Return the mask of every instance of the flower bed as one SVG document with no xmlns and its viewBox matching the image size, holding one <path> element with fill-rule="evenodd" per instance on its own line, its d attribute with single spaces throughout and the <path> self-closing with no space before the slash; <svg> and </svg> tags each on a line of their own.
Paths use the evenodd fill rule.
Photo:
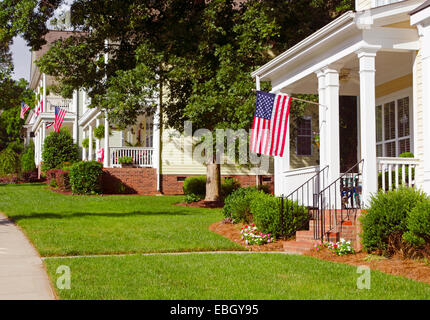
<svg viewBox="0 0 430 320">
<path fill-rule="evenodd" d="M 319 251 L 325 248 L 326 248 L 334 254 L 340 256 L 351 254 L 355 253 L 350 241 L 346 241 L 345 239 L 341 239 L 340 241 L 335 243 L 331 242 L 325 242 L 318 244 L 314 246 L 316 251 Z"/>
<path fill-rule="evenodd" d="M 258 230 L 256 226 L 253 224 L 250 226 L 245 225 L 241 230 L 241 239 L 246 241 L 244 242 L 249 245 L 253 245 L 255 244 L 260 245 L 273 242 L 273 236 L 272 238 L 270 234 L 265 234 Z"/>
</svg>

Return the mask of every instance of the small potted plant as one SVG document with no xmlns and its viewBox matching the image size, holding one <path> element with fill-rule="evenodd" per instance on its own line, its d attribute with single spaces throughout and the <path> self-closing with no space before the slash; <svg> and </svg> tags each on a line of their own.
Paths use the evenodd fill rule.
<svg viewBox="0 0 430 320">
<path fill-rule="evenodd" d="M 122 164 L 121 165 L 121 167 L 125 168 L 129 167 L 133 167 L 133 161 L 132 157 L 128 156 L 126 156 L 118 158 L 118 163 Z"/>
</svg>

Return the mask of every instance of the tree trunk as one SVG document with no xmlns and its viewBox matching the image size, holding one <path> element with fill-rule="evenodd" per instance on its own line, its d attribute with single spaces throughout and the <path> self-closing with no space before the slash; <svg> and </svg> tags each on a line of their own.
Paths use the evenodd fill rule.
<svg viewBox="0 0 430 320">
<path fill-rule="evenodd" d="M 217 164 L 215 159 L 210 159 L 210 163 L 207 163 L 206 186 L 206 194 L 205 201 L 217 201 L 221 200 L 221 169 L 220 164 Z"/>
</svg>

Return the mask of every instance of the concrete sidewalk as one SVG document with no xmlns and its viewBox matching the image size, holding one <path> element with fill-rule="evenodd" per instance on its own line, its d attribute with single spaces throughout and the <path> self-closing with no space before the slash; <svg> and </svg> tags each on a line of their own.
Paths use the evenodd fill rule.
<svg viewBox="0 0 430 320">
<path fill-rule="evenodd" d="M 27 238 L 17 226 L 0 213 L 0 300 L 47 300 L 56 299 L 48 277 L 41 259 L 37 252 Z"/>
</svg>

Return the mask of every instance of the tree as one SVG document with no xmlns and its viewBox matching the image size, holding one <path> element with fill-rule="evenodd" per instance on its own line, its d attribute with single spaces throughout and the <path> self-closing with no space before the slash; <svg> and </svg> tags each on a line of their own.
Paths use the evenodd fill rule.
<svg viewBox="0 0 430 320">
<path fill-rule="evenodd" d="M 180 128 L 185 119 L 192 120 L 196 126 L 211 129 L 230 127 L 235 128 L 248 128 L 252 117 L 255 95 L 252 91 L 254 85 L 248 73 L 324 25 L 352 6 L 351 0 L 283 0 L 250 0 L 237 4 L 232 0 L 159 0 L 122 1 L 116 0 L 76 0 L 72 5 L 72 25 L 80 33 L 61 41 L 56 42 L 39 62 L 42 71 L 55 76 L 59 79 L 58 91 L 69 97 L 73 90 L 83 87 L 89 91 L 93 106 L 100 106 L 106 110 L 110 119 L 122 126 L 133 123 L 139 113 L 153 113 L 155 106 L 154 99 L 159 98 L 162 103 L 163 112 L 167 117 L 167 125 Z M 24 32 L 24 38 L 35 48 L 43 42 L 43 36 L 46 32 L 42 22 L 48 20 L 61 1 L 48 1 L 24 0 L 25 8 L 11 8 L 17 1 L 5 0 L 0 7 L 0 28 L 5 28 L 7 37 Z M 219 168 L 208 159 L 209 167 L 215 169 L 212 178 L 207 181 L 219 185 Z M 40 27 L 29 26 L 22 17 L 28 18 L 34 10 L 37 18 L 35 24 Z M 211 192 L 207 192 L 207 201 L 219 198 L 219 187 L 215 186 Z M 103 58 L 105 53 L 109 53 L 109 64 Z M 5 10 L 10 14 L 4 15 Z"/>
</svg>

